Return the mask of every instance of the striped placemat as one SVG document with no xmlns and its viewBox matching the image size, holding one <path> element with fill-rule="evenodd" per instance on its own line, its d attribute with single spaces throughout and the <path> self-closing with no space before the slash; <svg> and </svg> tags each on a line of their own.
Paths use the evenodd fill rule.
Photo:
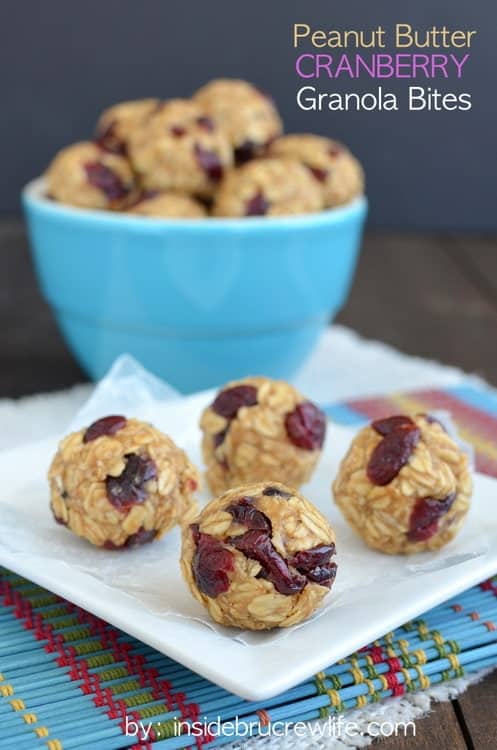
<svg viewBox="0 0 497 750">
<path fill-rule="evenodd" d="M 70 750 L 117 750 L 121 748 L 159 748 L 167 750 L 191 747 L 218 746 L 268 732 L 275 722 L 291 724 L 321 719 L 389 697 L 423 689 L 497 665 L 497 579 L 486 581 L 401 627 L 276 698 L 259 703 L 248 702 L 224 690 L 84 610 L 8 570 L 0 569 L 0 750 Z M 329 406 L 325 409 L 334 420 L 355 425 L 369 418 L 401 411 L 424 411 L 443 408 L 450 411 L 464 438 L 475 445 L 477 468 L 497 477 L 497 398 L 491 393 L 471 387 L 461 387 L 440 391 L 423 391 Z M 233 731 L 239 721 L 239 733 Z"/>
</svg>

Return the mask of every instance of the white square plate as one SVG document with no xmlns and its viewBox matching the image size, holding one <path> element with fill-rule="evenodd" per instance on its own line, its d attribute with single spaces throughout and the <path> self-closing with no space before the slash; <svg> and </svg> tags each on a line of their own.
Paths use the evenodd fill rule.
<svg viewBox="0 0 497 750">
<path fill-rule="evenodd" d="M 467 523 L 457 540 L 439 553 L 406 558 L 381 555 L 369 549 L 353 535 L 330 498 L 330 483 L 355 431 L 331 424 L 324 453 L 312 482 L 302 490 L 330 520 L 336 530 L 338 573 L 336 583 L 321 614 L 296 628 L 268 633 L 243 633 L 213 625 L 200 605 L 191 598 L 179 572 L 179 532 L 174 530 L 161 541 L 136 550 L 112 551 L 97 550 L 53 522 L 48 505 L 47 469 L 56 445 L 56 440 L 41 441 L 0 455 L 3 501 L 0 505 L 0 563 L 79 605 L 148 644 L 228 690 L 250 700 L 263 700 L 278 694 L 412 618 L 497 572 L 497 481 L 477 474 L 473 504 Z M 201 465 L 197 423 L 199 413 L 209 396 L 203 394 L 154 406 L 153 422 L 173 436 L 197 464 Z"/>
</svg>

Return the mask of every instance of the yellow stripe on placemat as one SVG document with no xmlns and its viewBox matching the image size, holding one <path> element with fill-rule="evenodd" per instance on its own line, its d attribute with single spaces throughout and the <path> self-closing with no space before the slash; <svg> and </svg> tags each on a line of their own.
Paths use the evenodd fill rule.
<svg viewBox="0 0 497 750">
<path fill-rule="evenodd" d="M 51 740 L 46 743 L 47 745 L 48 750 L 63 750 L 63 746 L 59 739 L 55 739 Z"/>
<path fill-rule="evenodd" d="M 24 714 L 22 718 L 23 718 L 24 722 L 28 724 L 33 724 L 38 722 L 38 718 L 36 714 L 34 713 L 26 713 L 28 714 Z"/>
<path fill-rule="evenodd" d="M 417 660 L 418 665 L 422 666 L 423 665 L 427 663 L 427 656 L 424 650 L 422 649 L 417 649 L 412 652 L 412 656 L 416 658 Z"/>
<path fill-rule="evenodd" d="M 13 695 L 15 691 L 13 687 L 10 683 L 6 685 L 0 685 L 0 695 L 3 697 L 7 697 Z"/>
<path fill-rule="evenodd" d="M 18 711 L 25 710 L 26 707 L 24 701 L 21 699 L 15 699 L 9 702 L 14 711 Z"/>
<path fill-rule="evenodd" d="M 420 665 L 415 665 L 414 668 L 417 673 L 418 677 L 419 684 L 421 689 L 425 690 L 429 688 L 431 684 L 430 678 L 426 674 L 425 675 Z"/>
<path fill-rule="evenodd" d="M 41 738 L 42 737 L 48 737 L 49 735 L 49 731 L 47 727 L 43 726 L 35 729 L 34 731 L 37 736 Z"/>
</svg>

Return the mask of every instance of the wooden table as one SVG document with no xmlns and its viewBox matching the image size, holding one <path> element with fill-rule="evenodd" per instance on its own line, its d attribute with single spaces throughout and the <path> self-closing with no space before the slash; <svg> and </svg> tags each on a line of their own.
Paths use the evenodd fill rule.
<svg viewBox="0 0 497 750">
<path fill-rule="evenodd" d="M 368 234 L 350 299 L 338 320 L 368 337 L 382 340 L 405 352 L 455 365 L 480 375 L 497 386 L 497 237 L 417 234 L 382 232 Z M 66 349 L 46 305 L 41 299 L 33 274 L 25 235 L 19 219 L 0 220 L 0 313 L 2 324 L 0 331 L 0 397 L 15 397 L 36 392 L 60 389 L 84 380 L 85 376 Z M 497 672 L 453 702 L 436 705 L 430 716 L 417 723 L 416 738 L 392 738 L 381 741 L 384 750 L 464 750 L 495 750 L 497 743 Z"/>
</svg>

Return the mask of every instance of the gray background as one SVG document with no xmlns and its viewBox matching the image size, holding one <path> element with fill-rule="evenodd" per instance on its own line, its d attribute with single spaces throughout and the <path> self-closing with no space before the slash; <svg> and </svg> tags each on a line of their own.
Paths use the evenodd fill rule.
<svg viewBox="0 0 497 750">
<path fill-rule="evenodd" d="M 87 0 L 83 3 L 67 0 L 2 0 L 0 7 L 2 96 L 0 214 L 19 211 L 19 189 L 28 179 L 40 173 L 59 147 L 90 135 L 98 112 L 113 101 L 134 97 L 187 95 L 212 76 L 244 76 L 273 93 L 290 130 L 309 130 L 342 138 L 361 157 L 367 172 L 373 226 L 493 230 L 497 225 L 496 73 L 497 61 L 495 34 L 497 11 L 494 0 L 418 0 L 413 2 L 350 0 L 341 4 L 330 0 L 199 0 Z M 436 113 L 401 111 L 397 113 L 315 113 L 299 111 L 294 97 L 300 84 L 293 70 L 296 54 L 291 42 L 293 22 L 306 22 L 322 28 L 368 28 L 381 24 L 389 28 L 397 21 L 424 28 L 445 23 L 450 27 L 479 29 L 464 79 L 426 83 L 447 90 L 472 92 L 474 108 L 468 112 Z M 322 91 L 375 90 L 376 81 L 322 81 L 317 84 Z M 410 81 L 396 83 L 382 82 L 388 90 L 405 91 Z"/>
</svg>

